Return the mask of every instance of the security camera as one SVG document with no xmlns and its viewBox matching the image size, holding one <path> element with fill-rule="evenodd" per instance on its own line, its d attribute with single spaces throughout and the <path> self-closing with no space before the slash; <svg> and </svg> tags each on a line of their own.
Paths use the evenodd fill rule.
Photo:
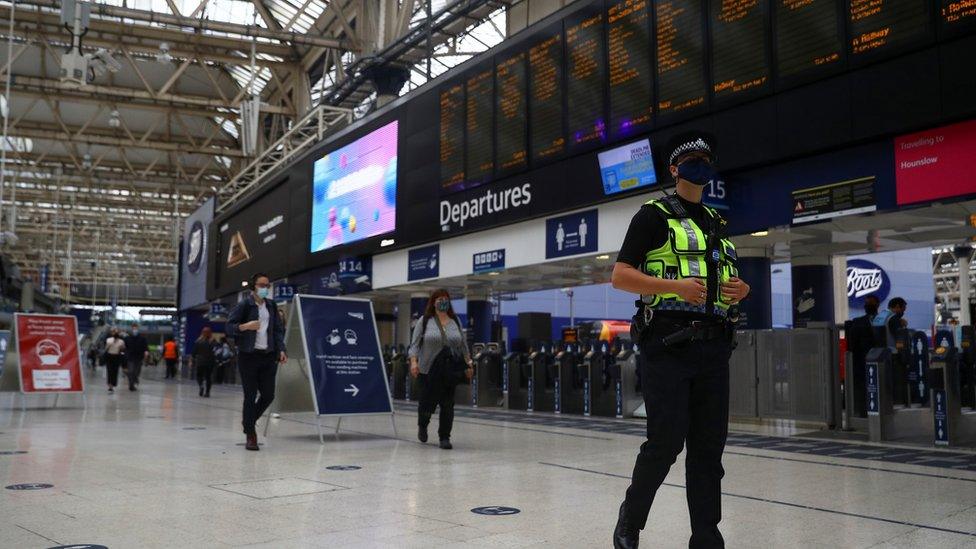
<svg viewBox="0 0 976 549">
<path fill-rule="evenodd" d="M 93 75 L 97 77 L 107 72 L 115 73 L 121 69 L 121 65 L 112 55 L 109 51 L 104 48 L 99 48 L 96 52 L 87 55 L 88 62 L 88 66 Z"/>
</svg>

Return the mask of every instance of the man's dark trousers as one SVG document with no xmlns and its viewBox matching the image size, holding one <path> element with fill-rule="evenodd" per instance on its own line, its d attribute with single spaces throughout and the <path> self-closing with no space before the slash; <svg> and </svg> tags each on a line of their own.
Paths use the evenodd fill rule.
<svg viewBox="0 0 976 549">
<path fill-rule="evenodd" d="M 238 363 L 244 395 L 243 412 L 243 419 L 242 423 L 245 433 L 250 434 L 255 433 L 255 425 L 260 418 L 274 400 L 275 382 L 278 365 L 278 354 L 269 352 L 265 353 L 259 351 L 252 353 L 240 353 Z"/>
<path fill-rule="evenodd" d="M 663 482 L 683 445 L 687 443 L 686 466 L 686 492 L 692 531 L 690 548 L 724 547 L 724 541 L 718 527 L 721 517 L 721 480 L 725 474 L 721 462 L 728 431 L 729 379 L 728 362 L 731 350 L 729 338 L 721 337 L 704 341 L 692 341 L 666 347 L 661 340 L 662 333 L 641 338 L 641 359 L 642 388 L 647 414 L 647 440 L 641 445 L 626 498 L 631 523 L 643 529 L 656 492 Z"/>
</svg>

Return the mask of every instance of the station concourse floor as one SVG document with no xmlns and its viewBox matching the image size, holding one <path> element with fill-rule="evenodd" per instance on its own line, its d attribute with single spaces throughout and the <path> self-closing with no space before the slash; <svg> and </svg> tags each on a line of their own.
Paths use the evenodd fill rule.
<svg viewBox="0 0 976 549">
<path fill-rule="evenodd" d="M 177 547 L 347 548 L 510 547 L 610 548 L 611 533 L 641 438 L 639 423 L 458 408 L 451 452 L 415 441 L 416 408 L 398 403 L 396 418 L 399 436 L 394 437 L 389 417 L 345 418 L 340 435 L 332 435 L 333 419 L 323 418 L 328 435 L 321 446 L 311 414 L 286 414 L 272 422 L 271 435 L 259 452 L 245 452 L 240 427 L 240 391 L 235 386 L 215 386 L 212 399 L 199 398 L 194 383 L 144 380 L 139 392 L 105 393 L 102 368 L 88 382 L 87 408 L 80 407 L 80 397 L 62 396 L 58 408 L 20 410 L 20 395 L 0 392 L 0 478 L 2 486 L 44 482 L 52 488 L 20 491 L 0 488 L 0 548 L 39 548 L 93 543 L 110 548 Z M 759 548 L 798 547 L 865 548 L 869 547 L 976 548 L 976 452 L 942 453 L 926 448 L 877 447 L 831 440 L 833 455 L 817 453 L 809 439 L 748 433 L 735 424 L 725 458 L 723 531 L 728 547 Z M 642 547 L 686 547 L 689 535 L 682 454 L 659 492 L 641 539 Z M 519 514 L 483 515 L 471 513 L 475 507 L 514 507 Z M 27 406 L 51 406 L 52 397 L 29 398 Z"/>
</svg>

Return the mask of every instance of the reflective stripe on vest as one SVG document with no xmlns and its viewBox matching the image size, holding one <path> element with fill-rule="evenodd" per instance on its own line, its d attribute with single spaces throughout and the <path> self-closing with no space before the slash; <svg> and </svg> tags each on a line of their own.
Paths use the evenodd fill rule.
<svg viewBox="0 0 976 549">
<path fill-rule="evenodd" d="M 665 215 L 669 236 L 667 241 L 660 247 L 645 253 L 644 272 L 652 276 L 675 280 L 692 277 L 708 279 L 709 254 L 713 252 L 708 249 L 708 234 L 690 217 L 678 217 L 665 201 L 651 200 L 647 204 L 657 206 Z M 721 291 L 717 291 L 717 298 L 713 310 L 707 311 L 707 305 L 692 305 L 673 293 L 644 295 L 640 298 L 648 306 L 656 310 L 669 310 L 726 316 L 729 305 L 722 300 Z M 717 254 L 718 282 L 725 282 L 738 275 L 737 258 L 734 245 L 727 239 L 720 239 L 714 252 Z M 706 212 L 714 218 L 719 219 L 718 213 L 704 205 Z M 681 214 L 687 215 L 682 209 Z"/>
</svg>

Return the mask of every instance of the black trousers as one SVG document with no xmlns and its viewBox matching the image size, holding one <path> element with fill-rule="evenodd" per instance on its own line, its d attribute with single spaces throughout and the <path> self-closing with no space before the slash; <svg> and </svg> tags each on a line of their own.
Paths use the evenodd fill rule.
<svg viewBox="0 0 976 549">
<path fill-rule="evenodd" d="M 429 425 L 432 416 L 436 409 L 440 407 L 438 434 L 440 440 L 450 439 L 453 425 L 455 400 L 455 387 L 451 384 L 442 383 L 432 379 L 429 374 L 418 374 L 418 384 L 420 388 L 420 395 L 418 407 L 418 425 L 422 427 Z"/>
<path fill-rule="evenodd" d="M 688 342 L 667 347 L 661 341 L 662 334 L 653 334 L 641 340 L 642 388 L 647 414 L 647 439 L 641 446 L 626 497 L 631 523 L 643 529 L 656 492 L 663 482 L 683 445 L 687 447 L 686 462 L 686 494 L 691 524 L 692 535 L 689 548 L 724 547 L 724 541 L 718 527 L 721 517 L 721 483 L 724 473 L 721 461 L 728 432 L 729 380 L 728 362 L 731 352 L 730 338 Z"/>
<path fill-rule="evenodd" d="M 165 359 L 166 365 L 166 378 L 175 378 L 177 377 L 176 373 L 177 359 Z"/>
<path fill-rule="evenodd" d="M 273 353 L 240 353 L 238 363 L 244 395 L 242 424 L 245 432 L 249 434 L 256 433 L 255 427 L 257 422 L 270 405 L 274 399 L 276 374 L 278 366 L 277 356 Z"/>
<path fill-rule="evenodd" d="M 205 389 L 206 394 L 210 393 L 212 385 L 212 380 L 214 365 L 210 363 L 200 363 L 196 365 L 196 379 L 201 389 Z"/>
<path fill-rule="evenodd" d="M 107 384 L 112 387 L 118 386 L 118 377 L 120 368 L 124 359 L 123 355 L 112 355 L 110 354 L 106 356 Z"/>
<path fill-rule="evenodd" d="M 130 388 L 132 388 L 139 384 L 139 379 L 143 363 L 143 358 L 131 358 L 127 358 L 127 374 L 129 381 Z"/>
</svg>

